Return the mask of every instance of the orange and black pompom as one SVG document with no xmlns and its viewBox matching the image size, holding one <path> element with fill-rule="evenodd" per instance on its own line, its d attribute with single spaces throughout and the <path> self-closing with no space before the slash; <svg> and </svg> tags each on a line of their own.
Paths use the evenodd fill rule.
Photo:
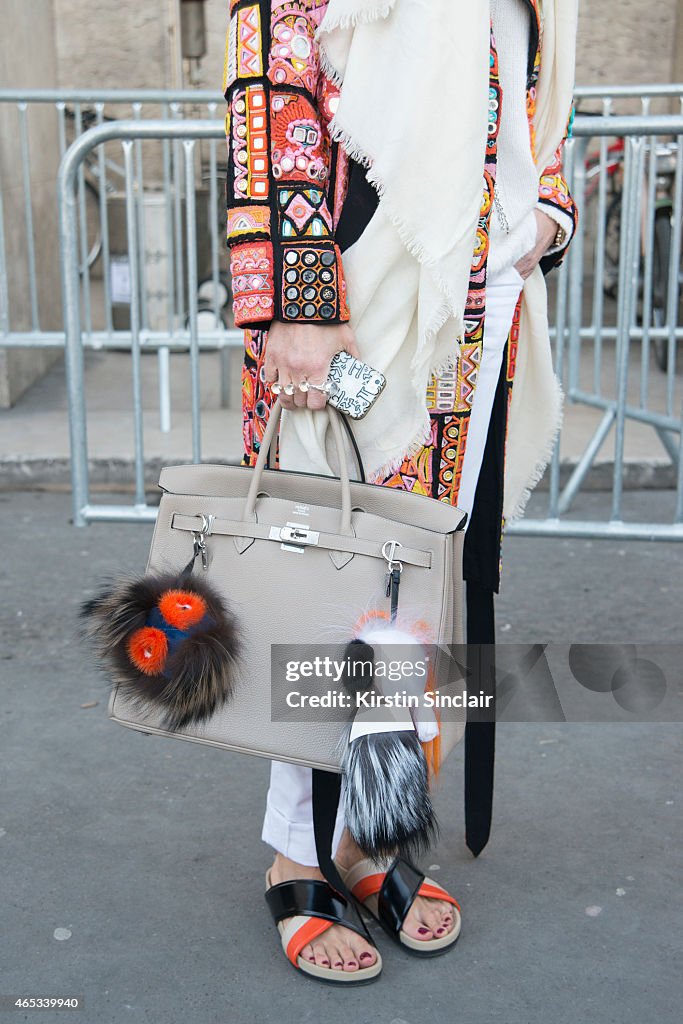
<svg viewBox="0 0 683 1024">
<path fill-rule="evenodd" d="M 236 620 L 217 591 L 204 579 L 184 573 L 115 578 L 106 582 L 98 594 L 80 606 L 86 635 L 93 643 L 99 659 L 108 670 L 115 684 L 136 701 L 162 712 L 161 727 L 176 730 L 207 718 L 230 699 L 234 688 L 240 647 Z"/>
<path fill-rule="evenodd" d="M 198 594 L 187 589 L 181 590 L 175 589 L 165 592 L 159 599 L 158 606 L 166 622 L 180 630 L 184 630 L 200 622 L 208 612 L 205 600 Z"/>
<path fill-rule="evenodd" d="M 127 646 L 128 656 L 137 669 L 147 675 L 153 676 L 162 673 L 168 654 L 168 640 L 165 632 L 161 629 L 145 626 L 135 631 L 128 639 Z"/>
</svg>

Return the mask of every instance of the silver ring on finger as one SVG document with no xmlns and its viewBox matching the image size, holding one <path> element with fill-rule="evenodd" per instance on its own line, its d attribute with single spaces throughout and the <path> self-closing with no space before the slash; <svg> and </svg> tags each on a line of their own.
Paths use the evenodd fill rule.
<svg viewBox="0 0 683 1024">
<path fill-rule="evenodd" d="M 270 387 L 271 391 L 274 395 L 279 395 L 283 389 L 283 385 L 276 381 L 271 383 Z"/>
<path fill-rule="evenodd" d="M 291 381 L 285 384 L 283 389 L 285 394 L 288 396 L 292 396 L 296 389 L 296 385 Z"/>
</svg>

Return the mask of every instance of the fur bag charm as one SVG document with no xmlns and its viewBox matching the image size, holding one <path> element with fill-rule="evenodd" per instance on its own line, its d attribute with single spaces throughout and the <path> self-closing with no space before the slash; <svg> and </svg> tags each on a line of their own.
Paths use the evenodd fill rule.
<svg viewBox="0 0 683 1024">
<path fill-rule="evenodd" d="M 147 574 L 141 577 L 116 577 L 107 581 L 96 596 L 80 605 L 85 633 L 114 683 L 138 704 L 163 712 L 163 729 L 176 730 L 205 719 L 230 699 L 234 689 L 240 645 L 236 620 L 216 590 L 204 579 L 191 575 L 192 561 L 181 573 Z"/>
<path fill-rule="evenodd" d="M 437 836 L 438 828 L 430 796 L 429 781 L 430 771 L 424 747 L 431 749 L 438 738 L 438 723 L 430 709 L 422 709 L 414 714 L 408 707 L 383 707 L 358 711 L 343 738 L 342 770 L 344 779 L 343 801 L 346 824 L 354 840 L 367 856 L 377 861 L 399 854 L 411 858 L 417 857 L 428 849 Z M 371 617 L 358 629 L 347 649 L 348 663 L 371 660 L 375 666 L 396 659 L 396 646 L 409 644 L 414 652 L 425 640 L 418 629 L 406 630 L 395 622 L 383 621 L 381 614 L 375 618 Z M 414 688 L 415 680 L 390 683 L 373 673 L 373 690 L 385 696 Z M 357 690 L 357 682 L 351 676 L 347 680 L 347 689 Z"/>
</svg>

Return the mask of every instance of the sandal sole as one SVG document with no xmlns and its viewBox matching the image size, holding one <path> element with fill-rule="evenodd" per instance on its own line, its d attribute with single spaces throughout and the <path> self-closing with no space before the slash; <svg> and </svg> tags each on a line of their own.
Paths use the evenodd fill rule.
<svg viewBox="0 0 683 1024">
<path fill-rule="evenodd" d="M 341 978 L 336 976 L 342 972 L 332 972 L 335 976 L 329 977 L 312 972 L 308 969 L 310 965 L 304 959 L 303 963 L 307 966 L 300 965 L 297 967 L 288 960 L 288 962 L 295 971 L 323 984 L 333 986 L 340 986 L 344 987 L 369 985 L 378 980 L 382 972 L 382 966 L 376 973 L 369 976 L 357 977 L 353 976 L 356 972 L 348 972 Z"/>
</svg>

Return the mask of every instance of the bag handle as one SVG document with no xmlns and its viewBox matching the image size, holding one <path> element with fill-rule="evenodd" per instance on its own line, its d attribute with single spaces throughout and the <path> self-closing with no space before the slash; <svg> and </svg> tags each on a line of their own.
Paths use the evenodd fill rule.
<svg viewBox="0 0 683 1024">
<path fill-rule="evenodd" d="M 245 504 L 244 519 L 254 518 L 256 502 L 261 485 L 267 459 L 281 418 L 282 406 L 278 397 L 271 409 L 255 466 Z M 351 523 L 351 504 L 350 481 L 343 437 L 338 411 L 326 404 L 325 408 L 331 425 L 338 456 L 340 471 L 339 479 L 341 486 L 341 534 L 353 537 L 353 529 Z"/>
<path fill-rule="evenodd" d="M 362 483 L 366 483 L 366 477 L 365 468 L 357 442 L 348 416 L 342 414 L 341 421 L 348 435 L 349 440 L 355 456 L 358 473 L 358 481 Z M 270 451 L 268 451 L 266 457 L 266 469 L 270 471 Z"/>
</svg>

